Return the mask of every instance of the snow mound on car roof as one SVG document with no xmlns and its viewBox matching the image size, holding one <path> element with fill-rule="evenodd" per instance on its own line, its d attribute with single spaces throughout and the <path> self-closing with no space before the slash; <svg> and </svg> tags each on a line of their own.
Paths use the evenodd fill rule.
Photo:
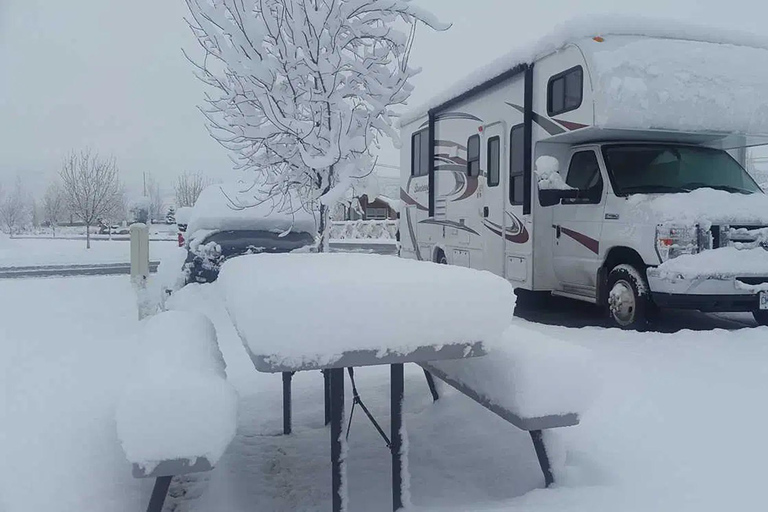
<svg viewBox="0 0 768 512">
<path fill-rule="evenodd" d="M 218 184 L 207 187 L 200 195 L 191 213 L 187 230 L 191 235 L 200 230 L 212 231 L 235 230 L 260 230 L 274 232 L 305 232 L 313 234 L 317 231 L 315 216 L 312 211 L 307 210 L 299 199 L 293 194 L 269 196 L 254 188 L 252 184 L 239 182 L 234 184 Z"/>
</svg>

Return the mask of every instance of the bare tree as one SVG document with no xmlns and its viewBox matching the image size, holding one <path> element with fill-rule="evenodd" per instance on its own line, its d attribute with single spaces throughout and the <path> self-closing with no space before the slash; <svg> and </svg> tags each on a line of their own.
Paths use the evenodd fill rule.
<svg viewBox="0 0 768 512">
<path fill-rule="evenodd" d="M 301 208 L 313 210 L 319 204 L 321 243 L 325 240 L 330 209 L 352 183 L 370 174 L 376 164 L 372 153 L 382 137 L 398 138 L 393 122 L 395 107 L 405 104 L 412 91 L 411 78 L 417 71 L 408 65 L 417 24 L 422 23 L 438 31 L 449 28 L 408 0 L 227 0 L 186 0 L 192 17 L 190 25 L 206 55 L 205 61 L 197 65 L 199 77 L 217 93 L 203 110 L 209 122 L 212 136 L 234 153 L 240 168 L 258 172 L 261 191 L 271 195 L 298 192 Z"/>
<path fill-rule="evenodd" d="M 53 232 L 53 236 L 56 237 L 56 228 L 61 220 L 64 219 L 66 212 L 65 198 L 62 189 L 58 182 L 53 182 L 48 187 L 45 193 L 42 204 L 43 216 L 43 220 L 50 225 Z"/>
<path fill-rule="evenodd" d="M 150 174 L 147 178 L 146 191 L 147 195 L 149 198 L 149 217 L 151 222 L 156 222 L 163 218 L 165 212 L 162 195 L 159 182 Z"/>
<path fill-rule="evenodd" d="M 65 160 L 60 174 L 63 184 L 63 188 L 67 204 L 71 212 L 85 224 L 86 232 L 87 248 L 90 248 L 90 227 L 95 225 L 101 219 L 109 217 L 122 201 L 122 188 L 119 181 L 119 172 L 114 158 L 102 158 L 88 150 L 77 153 L 73 152 Z"/>
<path fill-rule="evenodd" d="M 185 172 L 179 176 L 174 186 L 176 203 L 177 208 L 194 206 L 202 190 L 213 183 L 210 179 L 206 177 L 200 172 Z"/>
<path fill-rule="evenodd" d="M 23 227 L 27 220 L 29 211 L 27 201 L 27 197 L 20 177 L 17 177 L 14 187 L 0 199 L 0 220 L 11 237 Z"/>
</svg>

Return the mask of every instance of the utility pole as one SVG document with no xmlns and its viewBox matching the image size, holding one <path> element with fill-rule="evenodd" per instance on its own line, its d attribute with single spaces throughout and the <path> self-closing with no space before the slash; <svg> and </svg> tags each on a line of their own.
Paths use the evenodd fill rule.
<svg viewBox="0 0 768 512">
<path fill-rule="evenodd" d="M 146 173 L 144 170 L 143 175 L 143 196 L 145 197 L 147 196 L 146 179 Z"/>
</svg>

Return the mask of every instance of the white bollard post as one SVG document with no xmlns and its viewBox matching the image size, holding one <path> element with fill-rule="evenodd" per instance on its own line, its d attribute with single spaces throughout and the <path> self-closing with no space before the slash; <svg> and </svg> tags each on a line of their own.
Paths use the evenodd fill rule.
<svg viewBox="0 0 768 512">
<path fill-rule="evenodd" d="M 149 231 L 147 225 L 140 223 L 130 225 L 131 281 L 137 289 L 138 299 L 138 314 L 140 320 L 147 316 L 147 308 L 143 305 L 146 301 L 146 286 L 149 275 Z"/>
</svg>

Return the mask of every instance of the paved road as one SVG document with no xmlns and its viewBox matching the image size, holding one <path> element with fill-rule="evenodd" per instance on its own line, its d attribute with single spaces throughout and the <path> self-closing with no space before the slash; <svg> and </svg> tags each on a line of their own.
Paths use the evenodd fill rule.
<svg viewBox="0 0 768 512">
<path fill-rule="evenodd" d="M 130 274 L 130 263 L 111 263 L 109 264 L 95 264 L 61 265 L 29 266 L 23 267 L 0 267 L 0 279 L 17 278 L 56 277 L 84 276 L 95 275 L 121 275 Z M 155 261 L 150 262 L 150 272 L 156 272 L 159 262 Z"/>
<path fill-rule="evenodd" d="M 592 304 L 560 297 L 550 297 L 546 304 L 529 311 L 515 311 L 515 315 L 534 322 L 550 325 L 559 325 L 578 328 L 583 327 L 612 327 L 612 324 L 602 309 Z M 757 326 L 750 313 L 727 313 L 705 314 L 697 311 L 677 310 L 666 310 L 660 312 L 649 326 L 650 331 L 670 333 L 685 330 L 737 329 Z"/>
</svg>

